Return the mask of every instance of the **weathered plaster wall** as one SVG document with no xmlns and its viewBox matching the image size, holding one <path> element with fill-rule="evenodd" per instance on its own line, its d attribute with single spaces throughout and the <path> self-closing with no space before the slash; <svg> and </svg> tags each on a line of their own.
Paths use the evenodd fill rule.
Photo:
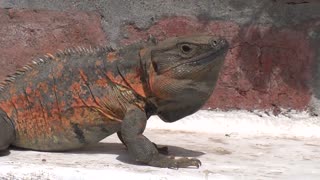
<svg viewBox="0 0 320 180">
<path fill-rule="evenodd" d="M 161 39 L 168 37 L 196 33 L 204 33 L 225 36 L 231 45 L 227 58 L 216 89 L 205 107 L 227 109 L 270 109 L 279 114 L 280 108 L 302 110 L 310 108 L 317 114 L 320 110 L 320 0 L 226 0 L 222 1 L 214 0 L 174 0 L 170 1 L 158 0 L 145 1 L 141 0 L 130 1 L 122 0 L 71 0 L 67 1 L 53 0 L 48 1 L 38 0 L 0 0 L 0 64 L 3 68 L 0 73 L 0 79 L 10 72 L 23 65 L 34 57 L 47 52 L 53 52 L 58 48 L 62 48 L 79 45 L 111 44 L 117 46 L 143 40 L 151 34 Z"/>
</svg>

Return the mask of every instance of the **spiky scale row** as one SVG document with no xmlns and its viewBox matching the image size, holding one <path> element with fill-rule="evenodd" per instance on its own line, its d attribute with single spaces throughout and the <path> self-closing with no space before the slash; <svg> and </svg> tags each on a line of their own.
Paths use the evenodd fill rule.
<svg viewBox="0 0 320 180">
<path fill-rule="evenodd" d="M 88 48 L 80 46 L 77 47 L 69 48 L 65 50 L 58 50 L 58 53 L 53 57 L 61 57 L 73 55 L 83 55 L 94 54 L 102 52 L 111 52 L 115 50 L 111 47 L 96 47 L 94 48 L 91 46 Z"/>
<path fill-rule="evenodd" d="M 59 49 L 57 53 L 54 55 L 48 53 L 42 57 L 40 57 L 32 61 L 26 65 L 19 69 L 13 74 L 7 76 L 4 81 L 0 83 L 0 92 L 3 91 L 6 86 L 11 83 L 18 77 L 32 70 L 37 66 L 44 64 L 52 60 L 62 58 L 60 57 L 65 57 L 75 55 L 83 56 L 84 55 L 91 55 L 103 52 L 111 52 L 116 51 L 111 47 L 106 46 L 104 47 L 95 47 L 89 46 L 89 48 L 78 46 L 79 47 L 74 47 L 63 50 Z"/>
</svg>

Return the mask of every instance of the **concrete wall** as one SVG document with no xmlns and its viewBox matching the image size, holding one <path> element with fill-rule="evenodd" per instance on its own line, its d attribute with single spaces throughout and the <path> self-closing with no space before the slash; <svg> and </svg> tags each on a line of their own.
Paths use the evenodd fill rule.
<svg viewBox="0 0 320 180">
<path fill-rule="evenodd" d="M 169 1 L 161 0 L 151 0 L 147 1 L 139 0 L 70 0 L 66 1 L 56 0 L 0 0 L 0 64 L 2 68 L 0 78 L 29 62 L 32 58 L 47 52 L 53 52 L 57 49 L 80 45 L 89 45 L 110 44 L 118 46 L 146 39 L 150 33 L 160 39 L 173 36 L 197 33 L 215 34 L 225 36 L 229 41 L 232 47 L 229 52 L 216 89 L 206 106 L 211 108 L 230 109 L 261 109 L 272 110 L 275 114 L 279 113 L 281 108 L 288 109 L 303 110 L 310 109 L 316 115 L 320 110 L 320 0 L 226 0 L 222 1 L 214 0 L 173 0 Z"/>
</svg>

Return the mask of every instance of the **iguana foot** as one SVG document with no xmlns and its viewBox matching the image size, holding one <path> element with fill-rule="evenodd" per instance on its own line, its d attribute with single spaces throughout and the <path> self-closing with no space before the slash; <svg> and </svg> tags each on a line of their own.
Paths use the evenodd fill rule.
<svg viewBox="0 0 320 180">
<path fill-rule="evenodd" d="M 169 146 L 158 146 L 157 144 L 153 143 L 152 143 L 158 151 L 160 154 L 167 155 L 169 154 L 168 147 Z M 127 146 L 124 142 L 120 131 L 116 133 L 118 134 L 117 135 L 121 142 L 127 147 Z"/>
<path fill-rule="evenodd" d="M 181 168 L 195 167 L 198 168 L 201 166 L 201 161 L 195 158 L 184 158 L 186 157 L 175 159 L 174 157 L 170 157 L 159 155 L 159 156 L 151 160 L 148 164 L 152 166 L 164 168 L 178 169 Z"/>
<path fill-rule="evenodd" d="M 0 108 L 0 152 L 3 152 L 0 154 L 6 154 L 4 153 L 8 150 L 7 149 L 14 140 L 15 138 L 15 131 L 13 125 L 7 116 L 5 112 L 3 112 Z"/>
</svg>

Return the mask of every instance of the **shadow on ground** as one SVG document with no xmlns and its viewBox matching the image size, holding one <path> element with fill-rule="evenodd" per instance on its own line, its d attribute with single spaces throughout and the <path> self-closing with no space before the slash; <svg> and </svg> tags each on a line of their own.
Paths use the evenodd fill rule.
<svg viewBox="0 0 320 180">
<path fill-rule="evenodd" d="M 101 142 L 101 143 L 90 145 L 86 147 L 79 149 L 70 151 L 58 152 L 52 152 L 50 153 L 54 153 L 81 154 L 111 154 L 117 155 L 119 156 L 115 158 L 118 160 L 125 163 L 137 165 L 141 165 L 140 164 L 136 162 L 130 157 L 128 152 L 127 152 L 126 148 L 123 144 L 119 143 L 107 143 Z M 204 155 L 205 153 L 198 151 L 191 150 L 175 146 L 167 146 L 168 148 L 168 156 L 189 157 L 193 158 L 198 157 Z M 16 151 L 31 151 L 25 149 L 14 147 L 9 148 Z M 163 144 L 158 146 L 163 147 Z"/>
<path fill-rule="evenodd" d="M 10 151 L 8 150 L 4 150 L 6 151 L 0 151 L 0 158 L 2 156 L 6 156 L 10 154 Z"/>
</svg>

